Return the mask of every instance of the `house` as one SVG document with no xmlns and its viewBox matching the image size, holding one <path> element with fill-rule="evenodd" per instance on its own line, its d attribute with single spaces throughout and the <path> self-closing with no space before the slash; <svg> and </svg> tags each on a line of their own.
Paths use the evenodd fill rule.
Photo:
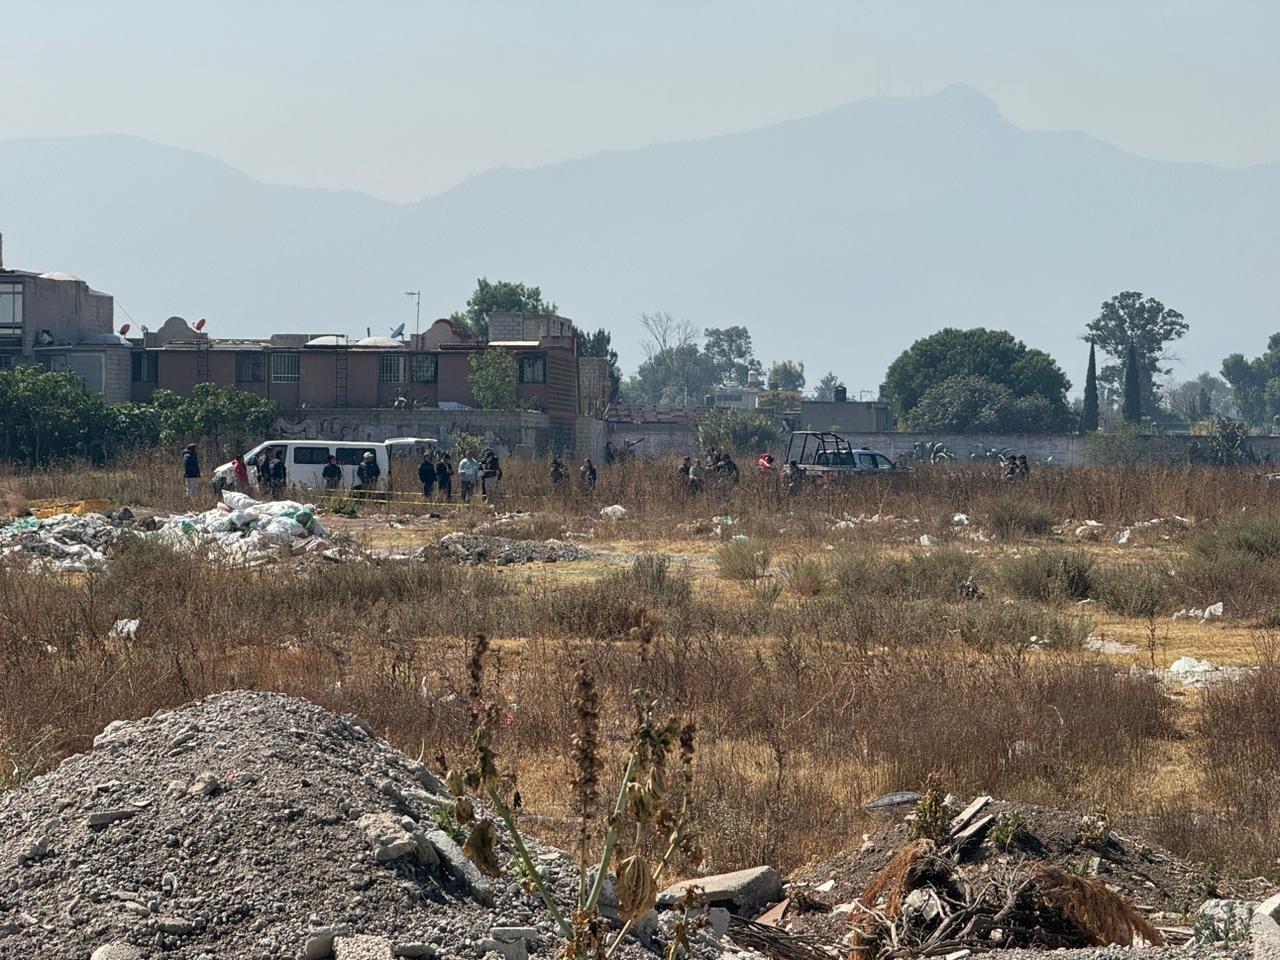
<svg viewBox="0 0 1280 960">
<path fill-rule="evenodd" d="M 114 302 L 111 296 L 91 288 L 86 282 L 66 272 L 37 272 L 4 268 L 2 238 L 0 238 L 0 371 L 19 365 L 38 363 L 56 371 L 71 370 L 82 376 L 89 388 L 103 395 L 111 403 L 130 399 L 130 343 L 114 331 Z"/>
</svg>

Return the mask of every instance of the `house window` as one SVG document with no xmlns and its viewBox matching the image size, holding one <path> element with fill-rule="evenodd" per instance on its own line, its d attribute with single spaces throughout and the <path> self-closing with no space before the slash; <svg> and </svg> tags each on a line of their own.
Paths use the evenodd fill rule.
<svg viewBox="0 0 1280 960">
<path fill-rule="evenodd" d="M 13 336 L 21 334 L 22 326 L 22 284 L 18 282 L 2 282 L 0 286 L 0 336 Z"/>
<path fill-rule="evenodd" d="M 134 383 L 156 383 L 158 378 L 158 355 L 152 352 L 140 351 L 134 351 L 131 355 L 131 363 L 132 367 L 131 378 Z"/>
<path fill-rule="evenodd" d="M 298 383 L 300 379 L 299 369 L 300 361 L 300 355 L 295 352 L 276 352 L 271 354 L 271 379 L 273 383 Z"/>
<path fill-rule="evenodd" d="M 13 369 L 13 355 L 9 354 L 0 354 L 0 371 L 5 371 Z"/>
<path fill-rule="evenodd" d="M 410 381 L 416 383 L 433 383 L 437 382 L 438 366 L 438 356 L 433 353 L 416 353 L 410 355 Z"/>
<path fill-rule="evenodd" d="M 264 366 L 262 353 L 236 353 L 236 381 L 242 383 L 254 383 L 263 382 L 264 378 L 263 374 Z"/>
<path fill-rule="evenodd" d="M 402 354 L 390 353 L 385 353 L 380 356 L 379 373 L 379 382 L 397 384 L 405 382 L 405 359 Z"/>
<path fill-rule="evenodd" d="M 519 356 L 519 382 L 529 384 L 541 384 L 546 382 L 546 354 L 530 354 Z"/>
</svg>

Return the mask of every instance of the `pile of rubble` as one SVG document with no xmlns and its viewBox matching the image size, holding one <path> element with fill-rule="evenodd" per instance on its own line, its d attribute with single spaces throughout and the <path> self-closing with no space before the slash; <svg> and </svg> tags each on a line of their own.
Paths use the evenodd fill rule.
<svg viewBox="0 0 1280 960">
<path fill-rule="evenodd" d="M 540 563 L 573 562 L 591 557 L 591 552 L 577 544 L 556 539 L 540 540 L 516 540 L 503 537 L 459 532 L 455 532 L 442 537 L 437 544 L 423 547 L 415 557 L 420 560 L 441 556 L 462 563 L 479 564 L 490 562 L 501 565 Z"/>
<path fill-rule="evenodd" d="M 93 749 L 0 798 L 0 957 L 171 957 L 177 960 L 288 958 L 484 957 L 495 952 L 506 960 L 558 955 L 562 942 L 550 912 L 515 879 L 506 834 L 498 835 L 503 877 L 490 880 L 462 855 L 446 789 L 430 771 L 378 739 L 358 716 L 337 716 L 307 701 L 269 693 L 231 692 L 136 721 L 112 723 L 95 739 Z M 568 854 L 530 842 L 531 857 L 562 906 L 576 898 L 580 874 Z M 616 956 L 651 960 L 670 943 L 675 914 L 654 914 Z M 693 937 L 692 960 L 724 956 L 724 914 Z"/>
<path fill-rule="evenodd" d="M 0 527 L 0 558 L 29 561 L 33 568 L 65 573 L 81 572 L 106 566 L 115 547 L 130 537 L 150 538 L 180 550 L 199 550 L 215 561 L 254 567 L 277 560 L 282 546 L 294 553 L 310 553 L 331 560 L 346 559 L 346 551 L 329 541 L 313 507 L 291 501 L 260 502 L 234 491 L 224 491 L 217 507 L 208 511 L 138 518 L 126 507 L 118 511 L 56 514 L 42 519 L 32 516 L 19 518 Z"/>
<path fill-rule="evenodd" d="M 927 814 L 920 794 L 906 791 L 879 799 L 868 811 L 896 819 L 888 828 L 865 835 L 862 846 L 793 876 L 781 904 L 757 919 L 775 940 L 839 947 L 867 959 L 909 955 L 961 957 L 988 951 L 1085 949 L 1124 946 L 1198 943 L 1203 955 L 1229 955 L 1248 940 L 1250 906 L 1272 892 L 1264 880 L 1240 881 L 1221 894 L 1236 900 L 1205 900 L 1205 890 L 1227 886 L 1212 873 L 1154 846 L 1115 832 L 1101 813 L 1086 816 L 978 797 L 966 806 L 951 796 Z M 930 816 L 942 829 L 921 829 L 920 816 Z M 1185 946 L 1170 955 L 1187 956 Z"/>
</svg>

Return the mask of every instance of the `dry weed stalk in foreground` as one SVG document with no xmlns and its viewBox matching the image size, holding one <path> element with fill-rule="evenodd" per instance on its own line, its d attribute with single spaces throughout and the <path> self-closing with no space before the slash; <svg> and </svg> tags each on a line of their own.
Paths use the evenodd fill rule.
<svg viewBox="0 0 1280 960">
<path fill-rule="evenodd" d="M 567 960 L 602 960 L 613 953 L 635 924 L 655 906 L 659 882 L 678 850 L 694 862 L 700 854 L 687 825 L 694 756 L 694 726 L 671 717 L 659 718 L 660 703 L 641 690 L 632 691 L 637 715 L 619 794 L 608 812 L 599 810 L 599 700 L 589 663 L 581 661 L 575 678 L 573 756 L 575 767 L 572 789 L 579 824 L 577 851 L 580 873 L 577 901 L 568 918 L 546 888 L 524 842 L 517 822 L 522 803 L 514 775 L 500 775 L 492 746 L 495 709 L 485 697 L 485 667 L 488 639 L 479 635 L 473 645 L 468 665 L 468 689 L 473 726 L 471 764 L 463 770 L 451 769 L 447 775 L 448 786 L 456 798 L 453 813 L 458 822 L 472 827 L 462 851 L 486 874 L 499 877 L 502 869 L 495 852 L 497 833 L 492 819 L 479 819 L 466 791 L 479 792 L 487 799 L 510 833 L 517 873 L 527 889 L 537 892 L 566 939 L 563 955 Z M 601 898 L 612 867 L 617 895 L 617 914 L 623 925 L 610 940 L 609 925 L 601 910 Z M 667 839 L 666 852 L 656 864 L 648 861 L 639 852 L 646 830 Z M 589 869 L 589 847 L 597 832 L 601 837 L 601 853 L 593 871 Z M 642 659 L 652 637 L 652 629 L 637 630 Z M 675 936 L 672 956 L 683 938 Z"/>
</svg>

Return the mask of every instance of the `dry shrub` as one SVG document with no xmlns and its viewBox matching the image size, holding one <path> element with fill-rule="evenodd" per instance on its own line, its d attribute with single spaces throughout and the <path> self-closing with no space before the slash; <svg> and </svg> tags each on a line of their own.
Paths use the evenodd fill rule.
<svg viewBox="0 0 1280 960">
<path fill-rule="evenodd" d="M 771 558 L 771 552 L 768 544 L 756 539 L 747 538 L 731 540 L 720 547 L 714 555 L 719 575 L 726 579 L 741 581 L 751 581 L 759 579 L 767 574 Z"/>
<path fill-rule="evenodd" d="M 1100 568 L 1094 574 L 1094 599 L 1113 612 L 1123 616 L 1135 618 L 1151 618 L 1166 612 L 1169 605 L 1170 577 L 1166 572 L 1153 565 L 1138 563 Z"/>
<path fill-rule="evenodd" d="M 801 597 L 812 597 L 820 595 L 829 587 L 831 577 L 823 560 L 812 556 L 796 555 L 787 559 L 783 565 L 782 578 L 787 588 L 795 595 Z"/>
<path fill-rule="evenodd" d="M 968 599 L 974 588 L 978 565 L 976 559 L 962 548 L 952 547 L 913 551 L 908 557 L 887 559 L 881 551 L 864 544 L 844 546 L 833 554 L 830 563 L 832 580 L 840 591 L 847 594 L 864 594 L 884 598 L 899 598 L 909 600 L 933 599 L 951 601 Z"/>
<path fill-rule="evenodd" d="M 1073 923 L 1086 935 L 1094 946 L 1118 945 L 1132 946 L 1138 939 L 1156 947 L 1164 944 L 1163 939 L 1157 930 L 1131 905 L 1119 895 L 1109 890 L 1099 878 L 1074 876 L 1055 866 L 1041 863 L 1032 868 L 1034 899 L 1041 901 Z"/>
<path fill-rule="evenodd" d="M 1020 492 L 1010 492 L 998 498 L 989 506 L 986 519 L 989 530 L 996 538 L 1006 541 L 1013 541 L 1029 536 L 1042 536 L 1050 532 L 1054 523 L 1052 514 L 1045 504 L 1029 499 Z"/>
<path fill-rule="evenodd" d="M 999 562 L 998 571 L 1001 586 L 1010 594 L 1024 599 L 1048 602 L 1086 599 L 1094 588 L 1094 558 L 1088 552 L 1076 549 L 1046 548 L 1004 558 Z"/>
</svg>

